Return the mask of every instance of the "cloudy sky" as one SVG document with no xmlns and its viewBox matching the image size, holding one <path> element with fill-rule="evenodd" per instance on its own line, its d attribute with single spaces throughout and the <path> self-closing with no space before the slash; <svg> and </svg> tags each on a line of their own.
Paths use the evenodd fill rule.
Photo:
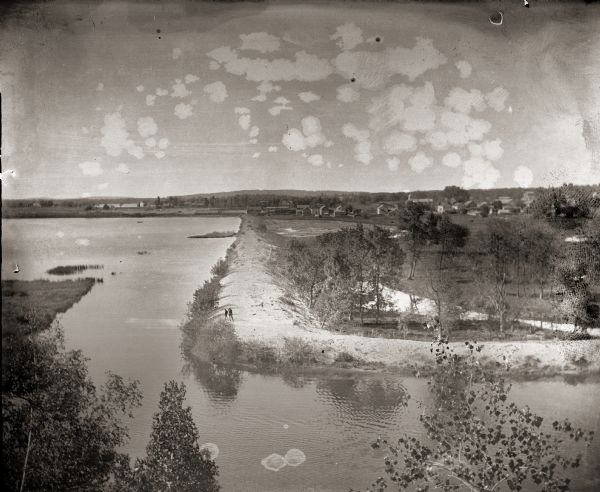
<svg viewBox="0 0 600 492">
<path fill-rule="evenodd" d="M 600 182 L 600 5 L 535 4 L 527 10 L 517 2 L 442 5 L 433 3 L 320 3 L 220 4 L 176 1 L 151 3 L 103 2 L 69 4 L 51 2 L 3 13 L 0 23 L 0 81 L 3 115 L 2 165 L 15 173 L 2 175 L 4 198 L 41 196 L 64 197 L 120 195 L 147 196 L 213 192 L 240 189 L 318 189 L 388 191 L 441 188 L 449 184 L 478 188 Z M 491 24 L 487 18 L 500 4 L 505 17 L 501 26 Z"/>
</svg>

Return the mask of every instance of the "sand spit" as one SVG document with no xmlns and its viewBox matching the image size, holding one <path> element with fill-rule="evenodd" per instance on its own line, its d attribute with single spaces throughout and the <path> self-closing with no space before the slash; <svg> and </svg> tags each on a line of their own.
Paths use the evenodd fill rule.
<svg viewBox="0 0 600 492">
<path fill-rule="evenodd" d="M 347 353 L 367 364 L 382 364 L 391 368 L 409 368 L 430 367 L 433 361 L 430 343 L 410 340 L 375 338 L 340 334 L 322 329 L 301 300 L 293 295 L 285 279 L 275 278 L 269 270 L 268 263 L 276 247 L 262 238 L 252 225 L 252 218 L 243 217 L 236 242 L 235 254 L 231 255 L 229 273 L 223 280 L 221 305 L 233 309 L 235 331 L 242 341 L 256 342 L 278 348 L 283 347 L 286 338 L 299 338 L 309 343 L 332 363 L 340 353 Z M 551 369 L 562 372 L 600 371 L 600 340 L 574 341 L 531 341 L 514 342 L 506 341 L 486 342 L 481 353 L 483 358 L 533 370 Z M 459 354 L 464 350 L 464 343 L 450 343 Z"/>
</svg>

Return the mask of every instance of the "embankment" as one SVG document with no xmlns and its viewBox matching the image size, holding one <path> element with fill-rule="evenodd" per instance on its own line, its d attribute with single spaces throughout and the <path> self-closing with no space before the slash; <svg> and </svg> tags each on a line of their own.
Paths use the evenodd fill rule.
<svg viewBox="0 0 600 492">
<path fill-rule="evenodd" d="M 238 235 L 227 256 L 227 272 L 219 279 L 220 291 L 218 302 L 220 308 L 232 308 L 234 316 L 227 329 L 239 344 L 230 358 L 251 363 L 256 359 L 251 352 L 263 353 L 265 359 L 284 363 L 307 362 L 323 365 L 350 365 L 356 367 L 384 367 L 405 372 L 426 372 L 435 365 L 430 343 L 410 340 L 374 338 L 336 333 L 322 329 L 297 295 L 287 279 L 274 273 L 269 267 L 269 261 L 279 247 L 266 239 L 264 234 L 258 233 L 257 218 L 248 216 L 243 218 Z M 481 353 L 482 362 L 493 364 L 511 364 L 511 372 L 532 375 L 551 375 L 559 373 L 600 373 L 600 340 L 574 341 L 536 341 L 514 342 L 486 342 Z M 452 348 L 459 354 L 464 350 L 464 343 L 451 343 Z M 215 311 L 215 322 L 221 323 L 220 311 Z"/>
</svg>

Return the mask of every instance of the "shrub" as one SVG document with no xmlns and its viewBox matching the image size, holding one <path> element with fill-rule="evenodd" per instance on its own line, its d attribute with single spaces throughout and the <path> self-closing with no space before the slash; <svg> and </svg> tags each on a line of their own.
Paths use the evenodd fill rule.
<svg viewBox="0 0 600 492">
<path fill-rule="evenodd" d="M 317 361 L 313 348 L 309 343 L 297 337 L 290 338 L 285 338 L 284 345 L 284 357 L 290 364 L 297 365 L 304 365 L 314 363 Z"/>
<path fill-rule="evenodd" d="M 356 361 L 356 358 L 351 354 L 345 351 L 343 351 L 338 353 L 335 359 L 336 364 L 337 363 L 351 363 Z"/>
<path fill-rule="evenodd" d="M 276 350 L 272 347 L 261 344 L 260 343 L 251 341 L 243 343 L 243 351 L 246 362 L 253 364 L 262 369 L 271 368 L 275 366 L 279 363 L 279 359 Z"/>
<path fill-rule="evenodd" d="M 211 274 L 213 277 L 222 278 L 226 275 L 228 270 L 228 266 L 227 262 L 223 259 L 219 259 L 217 263 L 211 268 Z"/>
<path fill-rule="evenodd" d="M 214 362 L 231 363 L 236 361 L 241 350 L 240 342 L 232 325 L 221 319 L 211 319 L 206 322 L 196 333 L 193 351 L 196 356 L 203 360 L 209 360 Z"/>
</svg>

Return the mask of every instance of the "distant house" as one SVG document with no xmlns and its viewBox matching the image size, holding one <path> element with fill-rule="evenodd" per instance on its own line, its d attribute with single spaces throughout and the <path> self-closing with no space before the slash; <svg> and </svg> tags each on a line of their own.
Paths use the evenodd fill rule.
<svg viewBox="0 0 600 492">
<path fill-rule="evenodd" d="M 482 217 L 482 211 L 478 209 L 472 209 L 467 211 L 467 215 L 472 216 Z"/>
<path fill-rule="evenodd" d="M 382 204 L 378 205 L 376 211 L 377 215 L 390 215 L 390 213 L 398 209 L 399 208 L 395 205 L 386 203 L 380 203 Z"/>
<path fill-rule="evenodd" d="M 525 207 L 527 207 L 531 206 L 531 205 L 535 199 L 535 192 L 531 191 L 525 191 L 521 199 Z"/>
<path fill-rule="evenodd" d="M 309 216 L 312 214 L 312 213 L 310 205 L 306 204 L 307 205 L 297 205 L 296 208 L 296 215 Z"/>
<path fill-rule="evenodd" d="M 312 207 L 312 212 L 315 217 L 320 217 L 324 216 L 329 215 L 329 211 L 327 207 L 324 205 L 319 204 Z"/>
<path fill-rule="evenodd" d="M 449 213 L 447 212 L 453 213 L 457 210 L 455 209 L 456 205 L 457 204 L 453 205 L 448 202 L 441 202 L 443 203 L 439 203 L 436 207 L 436 211 L 438 214 Z"/>
<path fill-rule="evenodd" d="M 341 216 L 346 215 L 346 209 L 345 207 L 341 205 L 337 205 L 337 206 L 333 208 L 331 212 L 331 216 L 335 217 L 336 216 Z"/>
<path fill-rule="evenodd" d="M 468 210 L 472 210 L 477 208 L 477 205 L 475 201 L 473 200 L 469 200 L 462 205 L 464 205 L 464 209 Z"/>
<path fill-rule="evenodd" d="M 513 199 L 511 197 L 506 196 L 502 196 L 497 198 L 497 200 L 501 202 L 503 206 L 508 205 L 513 203 Z"/>
<path fill-rule="evenodd" d="M 498 210 L 497 213 L 499 215 L 511 215 L 516 213 L 516 209 L 513 207 L 503 207 L 503 208 Z"/>
<path fill-rule="evenodd" d="M 427 208 L 433 209 L 434 200 L 431 198 L 412 198 L 410 193 L 406 201 L 407 204 L 412 202 L 413 203 L 418 203 L 422 205 Z"/>
</svg>

